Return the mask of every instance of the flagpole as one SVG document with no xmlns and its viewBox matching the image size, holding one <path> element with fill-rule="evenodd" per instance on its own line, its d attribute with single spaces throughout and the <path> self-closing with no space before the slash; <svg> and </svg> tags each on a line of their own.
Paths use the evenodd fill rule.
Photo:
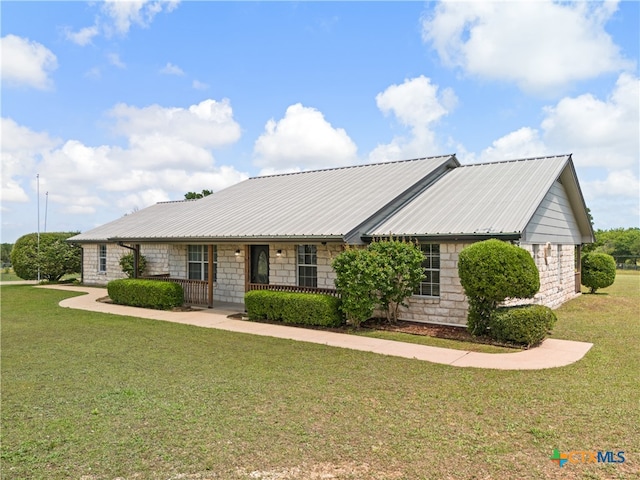
<svg viewBox="0 0 640 480">
<path fill-rule="evenodd" d="M 47 231 L 47 222 L 48 204 L 48 190 L 45 194 L 45 206 L 44 225 L 44 233 L 48 232 Z"/>
<path fill-rule="evenodd" d="M 37 229 L 37 263 L 38 267 L 37 278 L 38 282 L 40 282 L 41 275 L 40 266 L 40 201 L 39 190 L 40 192 L 39 186 L 40 188 L 39 174 L 36 175 L 37 179 Z"/>
</svg>

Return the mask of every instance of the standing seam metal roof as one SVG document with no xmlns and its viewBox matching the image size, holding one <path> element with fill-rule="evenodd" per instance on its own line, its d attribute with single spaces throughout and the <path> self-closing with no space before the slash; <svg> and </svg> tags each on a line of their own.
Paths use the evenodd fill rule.
<svg viewBox="0 0 640 480">
<path fill-rule="evenodd" d="M 519 233 L 523 231 L 546 194 L 570 160 L 570 155 L 557 156 L 480 164 L 465 165 L 452 170 L 432 186 L 395 213 L 392 217 L 378 225 L 368 233 L 373 236 L 383 236 L 391 233 L 417 236 L 466 234 L 470 235 Z"/>
<path fill-rule="evenodd" d="M 342 237 L 412 187 L 423 182 L 435 171 L 447 164 L 459 165 L 454 155 L 446 155 L 419 159 L 251 178 L 199 200 L 157 204 L 72 238 L 71 241 L 144 240 L 151 241 L 169 239 L 173 241 L 207 239 L 313 237 Z"/>
</svg>

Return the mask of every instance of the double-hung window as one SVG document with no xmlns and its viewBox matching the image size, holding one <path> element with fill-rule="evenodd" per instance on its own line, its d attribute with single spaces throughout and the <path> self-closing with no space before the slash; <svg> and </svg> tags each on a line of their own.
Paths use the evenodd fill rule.
<svg viewBox="0 0 640 480">
<path fill-rule="evenodd" d="M 98 247 L 98 272 L 101 273 L 106 273 L 107 269 L 107 245 L 105 244 L 99 244 Z"/>
<path fill-rule="evenodd" d="M 298 286 L 311 287 L 317 287 L 317 245 L 298 245 L 297 249 L 298 279 Z"/>
<path fill-rule="evenodd" d="M 209 264 L 208 245 L 188 245 L 188 263 L 187 268 L 188 278 L 194 280 L 201 280 L 208 281 L 208 266 Z M 217 281 L 217 268 L 218 264 L 217 253 L 217 246 L 213 245 L 214 281 Z"/>
<path fill-rule="evenodd" d="M 424 257 L 422 264 L 425 276 L 414 293 L 415 295 L 431 297 L 439 297 L 440 293 L 440 244 L 421 244 L 420 247 Z"/>
</svg>

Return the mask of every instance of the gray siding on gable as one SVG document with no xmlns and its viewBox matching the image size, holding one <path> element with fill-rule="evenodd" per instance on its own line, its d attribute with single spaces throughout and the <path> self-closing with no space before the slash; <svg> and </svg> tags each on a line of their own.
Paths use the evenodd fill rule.
<svg viewBox="0 0 640 480">
<path fill-rule="evenodd" d="M 558 244 L 582 244 L 582 237 L 578 226 L 565 189 L 558 180 L 552 186 L 537 209 L 524 231 L 522 242 L 543 244 L 547 242 Z"/>
</svg>

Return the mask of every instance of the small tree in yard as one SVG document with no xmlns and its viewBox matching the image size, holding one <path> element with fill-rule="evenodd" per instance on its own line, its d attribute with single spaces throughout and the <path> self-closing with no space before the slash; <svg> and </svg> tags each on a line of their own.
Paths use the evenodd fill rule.
<svg viewBox="0 0 640 480">
<path fill-rule="evenodd" d="M 368 250 L 376 275 L 378 303 L 382 309 L 386 311 L 388 322 L 397 322 L 399 306 L 404 305 L 405 299 L 412 295 L 419 285 L 424 276 L 424 270 L 422 266 L 424 255 L 420 249 L 413 243 L 392 239 L 388 241 L 378 241 L 369 245 Z"/>
<path fill-rule="evenodd" d="M 357 327 L 364 321 L 371 317 L 376 307 L 385 310 L 388 321 L 393 322 L 397 321 L 399 307 L 407 297 L 411 296 L 424 276 L 422 265 L 424 257 L 421 251 L 414 244 L 393 239 L 389 241 L 374 242 L 365 249 L 353 249 L 349 248 L 335 259 L 332 266 L 336 272 L 336 286 L 342 296 L 342 310 L 351 324 Z"/>
<path fill-rule="evenodd" d="M 336 277 L 335 283 L 336 287 L 341 293 L 341 310 L 350 324 L 357 328 L 365 321 L 371 317 L 376 305 L 376 300 L 372 292 L 376 289 L 375 278 L 375 273 L 367 250 L 355 248 L 349 248 L 336 257 L 332 264 Z"/>
<path fill-rule="evenodd" d="M 124 254 L 120 259 L 119 262 L 123 272 L 130 278 L 134 277 L 134 253 Z M 146 259 L 143 255 L 139 255 L 138 262 L 138 276 L 142 276 L 146 267 Z"/>
<path fill-rule="evenodd" d="M 71 232 L 49 233 L 41 233 L 38 246 L 38 235 L 33 233 L 22 236 L 17 240 L 11 253 L 11 260 L 16 275 L 25 280 L 34 280 L 38 278 L 38 272 L 40 272 L 40 278 L 52 282 L 58 281 L 65 274 L 81 272 L 81 250 L 79 246 L 67 242 L 66 239 L 76 234 Z"/>
<path fill-rule="evenodd" d="M 594 294 L 598 288 L 604 288 L 614 284 L 616 273 L 616 264 L 614 258 L 610 255 L 603 253 L 590 253 L 583 256 L 581 260 L 581 284 L 591 289 L 589 293 Z"/>
<path fill-rule="evenodd" d="M 526 250 L 494 238 L 486 241 L 475 243 L 463 249 L 459 256 L 458 271 L 461 283 L 468 298 L 469 308 L 467 327 L 470 333 L 474 335 L 481 335 L 486 332 L 492 314 L 501 302 L 508 298 L 531 298 L 539 291 L 540 285 L 539 274 L 533 258 Z"/>
</svg>

